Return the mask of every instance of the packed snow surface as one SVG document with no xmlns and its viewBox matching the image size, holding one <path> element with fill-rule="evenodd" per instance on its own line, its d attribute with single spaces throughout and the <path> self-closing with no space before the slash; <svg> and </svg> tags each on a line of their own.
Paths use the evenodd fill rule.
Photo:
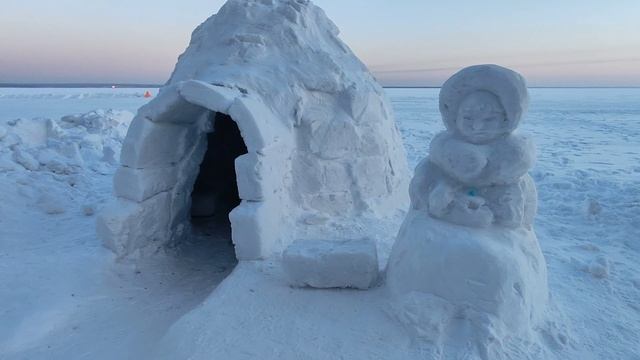
<svg viewBox="0 0 640 360">
<path fill-rule="evenodd" d="M 449 336 L 443 331 L 448 305 L 431 298 L 431 308 L 423 308 L 424 299 L 406 300 L 417 307 L 403 314 L 410 318 L 430 314 L 420 333 L 398 326 L 397 315 L 380 287 L 366 291 L 291 289 L 279 260 L 241 263 L 234 268 L 233 248 L 210 242 L 206 229 L 186 246 L 170 254 L 138 263 L 117 262 L 95 236 L 95 215 L 111 196 L 113 174 L 117 168 L 96 150 L 109 144 L 117 151 L 117 123 L 125 123 L 145 102 L 143 89 L 0 89 L 0 185 L 2 189 L 0 208 L 0 359 L 41 359 L 188 358 L 301 358 L 324 359 L 347 358 L 450 358 L 472 350 L 475 345 Z M 538 187 L 539 208 L 534 227 L 547 262 L 556 331 L 549 331 L 543 341 L 532 345 L 525 358 L 570 359 L 637 359 L 640 349 L 637 337 L 640 332 L 640 262 L 640 98 L 639 89 L 531 89 L 530 111 L 519 128 L 530 134 L 538 149 L 538 160 L 531 173 Z M 443 127 L 438 107 L 438 89 L 388 89 L 412 169 L 429 153 L 428 144 Z M 402 218 L 394 222 L 335 227 L 322 235 L 356 239 L 364 226 L 374 230 L 381 266 L 385 263 Z M 54 158 L 71 171 L 58 172 L 39 161 Z M 53 138 L 47 133 L 47 121 L 58 124 L 63 131 Z M 78 147 L 79 158 L 65 150 L 66 143 L 93 145 Z M 104 125 L 98 134 L 88 132 L 97 118 Z M 63 115 L 90 114 L 74 118 L 82 121 L 62 121 Z M 445 355 L 428 339 L 440 339 Z M 323 217 L 308 217 L 309 223 L 323 221 Z M 15 161 L 14 156 L 23 160 L 32 170 Z M 90 112 L 99 108 L 116 110 Z"/>
</svg>

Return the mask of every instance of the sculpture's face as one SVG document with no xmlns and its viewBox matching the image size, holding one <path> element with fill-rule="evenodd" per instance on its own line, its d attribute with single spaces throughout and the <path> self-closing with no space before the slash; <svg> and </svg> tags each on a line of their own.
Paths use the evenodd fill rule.
<svg viewBox="0 0 640 360">
<path fill-rule="evenodd" d="M 509 132 L 509 122 L 504 108 L 497 97 L 492 93 L 485 91 L 477 91 L 468 95 L 462 102 L 459 107 L 456 122 L 456 126 L 460 134 L 468 141 L 475 143 L 484 143 L 489 142 Z"/>
</svg>

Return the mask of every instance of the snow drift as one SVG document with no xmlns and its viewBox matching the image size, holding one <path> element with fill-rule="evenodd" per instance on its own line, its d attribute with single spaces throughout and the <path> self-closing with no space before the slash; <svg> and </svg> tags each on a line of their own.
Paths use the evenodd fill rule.
<svg viewBox="0 0 640 360">
<path fill-rule="evenodd" d="M 133 116 L 129 111 L 97 110 L 82 114 L 66 115 L 59 119 L 41 118 L 29 119 L 17 118 L 0 125 L 0 140 L 3 145 L 0 149 L 0 172 L 23 169 L 32 172 L 50 173 L 61 180 L 72 182 L 87 168 L 100 173 L 109 173 L 112 165 L 116 163 L 125 134 Z"/>
<path fill-rule="evenodd" d="M 338 37 L 338 30 L 321 9 L 306 0 L 231 0 L 194 31 L 190 45 L 180 58 L 171 78 L 155 99 L 139 110 L 126 137 L 114 186 L 117 199 L 98 219 L 98 233 L 106 245 L 121 256 L 152 252 L 163 246 L 174 244 L 189 233 L 192 199 L 204 204 L 204 211 L 210 213 L 231 207 L 232 238 L 238 259 L 259 259 L 280 251 L 293 239 L 300 228 L 362 216 L 385 216 L 405 206 L 408 173 L 404 151 L 390 108 L 382 89 L 366 68 Z M 233 120 L 242 136 L 234 140 L 235 145 L 246 145 L 246 152 L 234 159 L 235 181 L 221 181 L 225 187 L 210 190 L 205 200 L 192 193 L 207 151 L 212 149 L 210 133 L 218 131 L 218 119 Z M 239 204 L 218 203 L 219 197 L 236 190 Z"/>
</svg>

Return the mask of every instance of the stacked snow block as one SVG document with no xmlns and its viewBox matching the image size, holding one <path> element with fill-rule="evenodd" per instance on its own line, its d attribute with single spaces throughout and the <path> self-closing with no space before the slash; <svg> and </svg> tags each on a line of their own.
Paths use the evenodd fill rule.
<svg viewBox="0 0 640 360">
<path fill-rule="evenodd" d="M 300 287 L 329 288 L 343 288 L 368 289 L 375 283 L 378 277 L 378 260 L 375 242 L 368 239 L 334 241 L 324 240 L 299 240 L 290 245 L 283 254 L 283 266 L 292 286 Z"/>
</svg>

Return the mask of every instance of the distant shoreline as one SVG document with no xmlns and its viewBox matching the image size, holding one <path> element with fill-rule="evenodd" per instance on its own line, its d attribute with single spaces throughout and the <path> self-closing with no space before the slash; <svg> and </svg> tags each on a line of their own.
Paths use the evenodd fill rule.
<svg viewBox="0 0 640 360">
<path fill-rule="evenodd" d="M 640 86 L 529 86 L 528 89 L 640 89 Z M 388 89 L 438 89 L 442 87 L 438 86 L 383 86 L 383 88 Z"/>
<path fill-rule="evenodd" d="M 111 84 L 99 83 L 95 84 L 91 83 L 0 83 L 0 88 L 106 88 L 111 88 L 115 86 L 115 88 L 159 88 L 165 85 L 157 84 Z M 640 86 L 532 86 L 531 89 L 640 89 Z M 441 86 L 383 86 L 383 88 L 392 89 L 439 89 Z"/>
<path fill-rule="evenodd" d="M 0 83 L 0 88 L 111 88 L 114 86 L 117 88 L 158 88 L 164 86 L 159 84 L 107 84 L 99 83 L 95 84 L 91 83 Z"/>
</svg>

